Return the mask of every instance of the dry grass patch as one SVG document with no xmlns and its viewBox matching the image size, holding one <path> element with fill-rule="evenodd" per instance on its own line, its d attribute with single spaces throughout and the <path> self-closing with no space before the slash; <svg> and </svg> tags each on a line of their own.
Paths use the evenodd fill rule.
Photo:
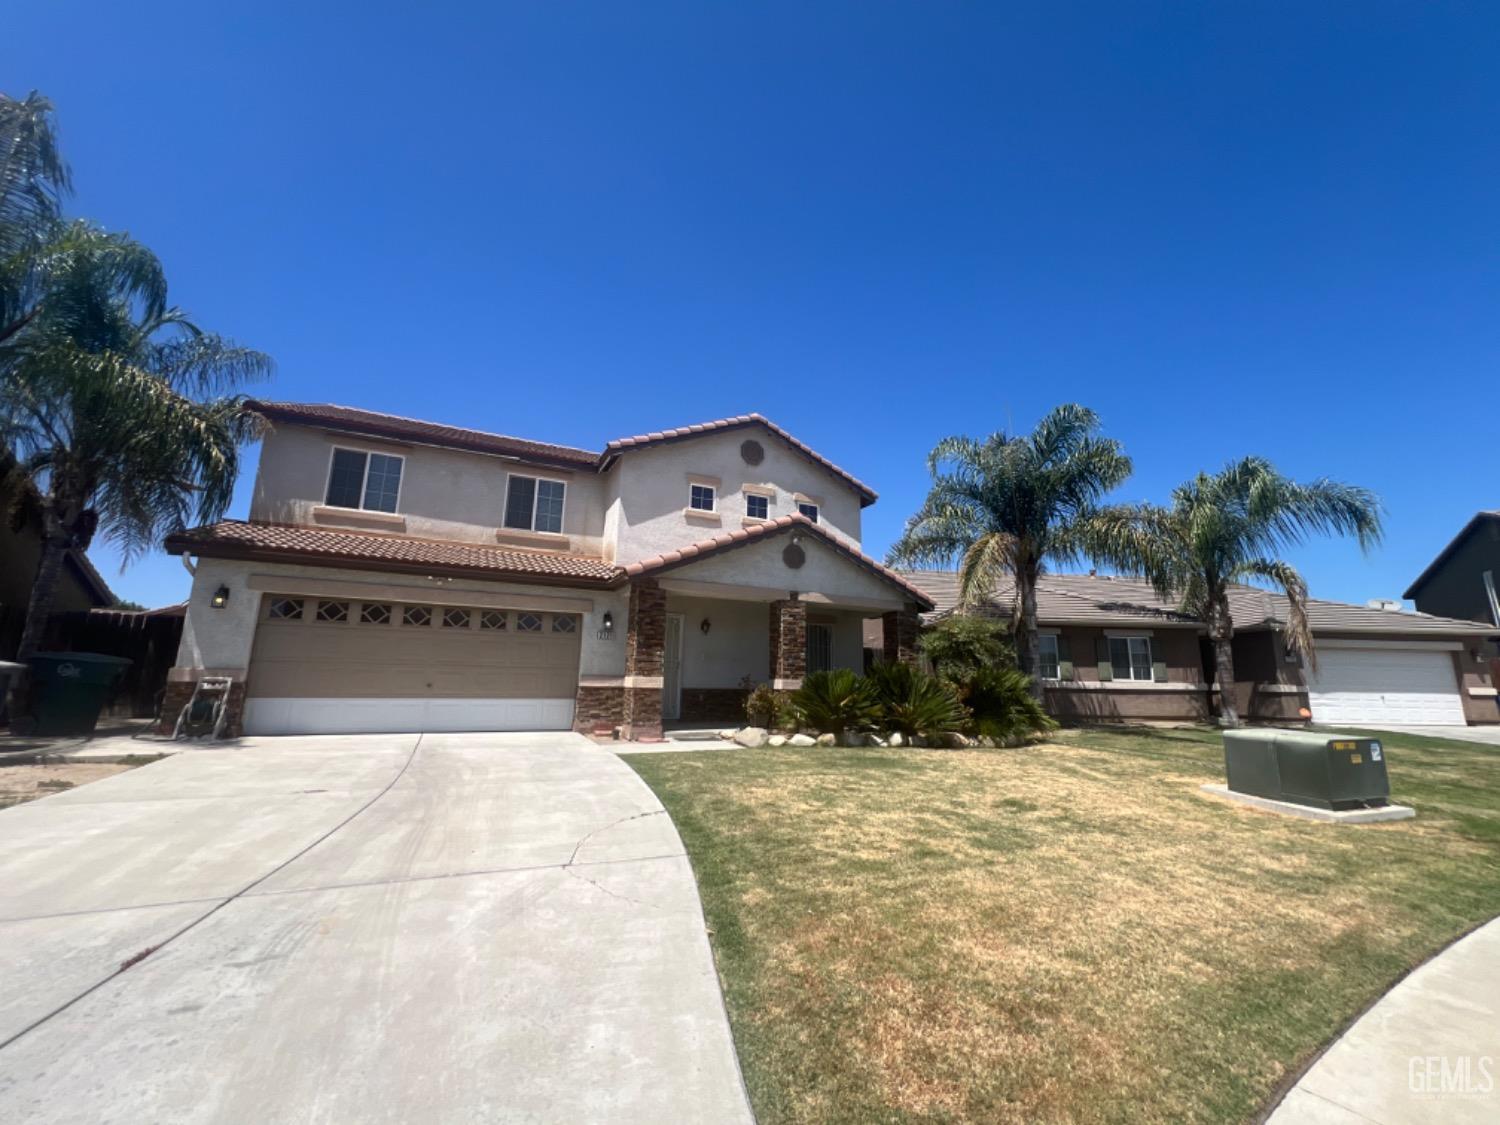
<svg viewBox="0 0 1500 1125">
<path fill-rule="evenodd" d="M 1021 751 L 972 752 L 845 750 L 637 756 L 630 761 L 669 807 L 695 863 L 751 1095 L 762 1122 L 940 1120 L 1233 1120 L 1249 1118 L 1285 1076 L 1400 974 L 1452 938 L 1500 910 L 1500 756 L 1492 748 L 1391 739 L 1393 787 L 1420 808 L 1417 821 L 1353 828 L 1287 820 L 1204 797 L 1198 784 L 1222 778 L 1217 739 L 1209 731 L 1064 732 L 1056 742 Z"/>
</svg>

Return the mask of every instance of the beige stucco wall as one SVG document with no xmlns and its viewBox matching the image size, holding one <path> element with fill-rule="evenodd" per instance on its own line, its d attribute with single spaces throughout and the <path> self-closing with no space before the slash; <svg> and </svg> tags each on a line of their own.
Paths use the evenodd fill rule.
<svg viewBox="0 0 1500 1125">
<path fill-rule="evenodd" d="M 807 560 L 799 569 L 787 566 L 782 553 L 791 542 L 792 534 L 785 532 L 660 573 L 660 580 L 667 589 L 680 582 L 717 583 L 766 590 L 769 596 L 784 597 L 795 591 L 800 595 L 820 595 L 877 610 L 900 608 L 904 603 L 900 590 L 809 533 L 799 536 Z"/>
<path fill-rule="evenodd" d="M 605 519 L 613 528 L 616 561 L 628 563 L 741 528 L 745 515 L 745 486 L 758 485 L 770 491 L 770 518 L 795 513 L 798 493 L 819 503 L 821 525 L 857 546 L 862 531 L 859 495 L 840 477 L 808 460 L 759 427 L 712 434 L 627 452 L 609 469 L 604 505 L 614 510 Z M 690 474 L 718 479 L 718 521 L 686 516 Z M 740 456 L 740 445 L 750 437 L 760 442 L 766 455 L 758 466 L 747 465 Z"/>
<path fill-rule="evenodd" d="M 503 520 L 508 477 L 511 472 L 566 481 L 563 532 L 569 541 L 553 545 L 579 553 L 600 554 L 604 529 L 604 482 L 594 473 L 527 466 L 497 457 L 342 435 L 314 428 L 282 424 L 264 438 L 250 513 L 251 520 L 332 527 L 353 526 L 431 538 L 444 538 L 494 544 Z M 329 512 L 315 514 L 325 500 L 331 456 L 334 446 L 404 456 L 397 515 L 404 517 L 404 525 L 394 526 L 353 513 Z"/>
<path fill-rule="evenodd" d="M 585 591 L 549 586 L 456 579 L 433 583 L 416 576 L 386 574 L 360 570 L 201 558 L 193 583 L 177 664 L 180 676 L 196 671 L 213 670 L 241 676 L 248 667 L 261 598 L 261 576 L 285 579 L 285 592 L 300 593 L 296 579 L 329 580 L 365 585 L 378 584 L 393 588 L 392 600 L 437 604 L 486 604 L 509 595 L 538 599 L 563 599 L 586 604 L 577 608 L 583 614 L 580 674 L 587 676 L 619 676 L 623 674 L 628 591 Z M 216 610 L 209 602 L 220 584 L 230 588 L 228 605 Z M 604 612 L 612 613 L 614 627 L 611 639 L 598 638 Z M 472 603 L 464 598 L 468 592 L 477 595 Z"/>
</svg>

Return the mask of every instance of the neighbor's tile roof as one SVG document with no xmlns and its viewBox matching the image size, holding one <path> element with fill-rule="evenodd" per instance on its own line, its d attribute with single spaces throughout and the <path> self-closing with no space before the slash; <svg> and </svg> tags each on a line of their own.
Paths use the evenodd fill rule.
<svg viewBox="0 0 1500 1125">
<path fill-rule="evenodd" d="M 861 494 L 865 505 L 873 503 L 879 495 L 860 480 L 830 461 L 777 425 L 757 412 L 728 418 L 613 440 L 606 447 L 604 457 L 608 459 L 629 450 L 660 443 L 686 439 L 706 433 L 755 426 L 761 426 L 790 446 L 795 451 L 842 478 Z"/>
<path fill-rule="evenodd" d="M 606 585 L 619 575 L 618 568 L 597 557 L 556 552 L 523 550 L 473 543 L 431 540 L 405 536 L 230 520 L 167 537 L 165 549 L 174 554 L 189 552 L 203 556 L 335 561 L 356 565 L 433 570 L 448 573 L 471 573 L 481 576 L 512 575 L 525 578 L 550 578 Z"/>
<path fill-rule="evenodd" d="M 1178 624 L 1202 627 L 1195 617 L 1180 613 L 1175 603 L 1160 598 L 1148 583 L 1137 579 L 1108 576 L 1048 574 L 1038 582 L 1038 620 L 1042 623 L 1070 623 L 1108 625 Z M 1465 635 L 1497 632 L 1494 626 L 1418 613 L 1391 611 L 1318 599 L 1308 599 L 1308 621 L 1315 632 L 1352 632 Z M 1251 586 L 1235 586 L 1229 592 L 1231 616 L 1237 629 L 1283 624 L 1288 613 L 1286 596 Z M 905 575 L 931 595 L 936 607 L 930 617 L 937 618 L 953 612 L 958 602 L 957 573 L 942 571 L 916 571 Z M 1007 582 L 998 585 L 983 614 L 1009 618 L 1014 598 L 1013 586 Z"/>
<path fill-rule="evenodd" d="M 351 433 L 525 459 L 561 466 L 600 471 L 624 452 L 662 442 L 681 440 L 702 434 L 759 425 L 806 458 L 843 479 L 860 494 L 865 507 L 877 500 L 877 494 L 867 485 L 758 413 L 754 413 L 610 441 L 603 453 L 332 404 L 312 404 L 251 400 L 247 406 L 267 419 L 321 426 Z"/>
<path fill-rule="evenodd" d="M 593 469 L 601 456 L 594 452 L 561 445 L 540 442 L 332 404 L 308 404 L 251 400 L 249 407 L 269 420 L 318 425 L 364 435 L 436 445 L 469 451 L 515 457 L 567 466 Z"/>
<path fill-rule="evenodd" d="M 894 585 L 927 609 L 933 608 L 933 601 L 924 590 L 911 582 L 908 577 L 887 568 L 800 514 L 790 514 L 753 526 L 739 529 L 674 550 L 628 564 L 622 570 L 627 577 L 646 575 L 696 561 L 705 557 L 763 540 L 796 529 L 809 532 L 836 551 L 862 567 Z"/>
<path fill-rule="evenodd" d="M 1478 526 L 1482 523 L 1490 521 L 1500 522 L 1500 510 L 1479 510 L 1438 554 L 1411 584 L 1402 596 L 1408 599 L 1414 599 L 1418 590 L 1434 575 Z"/>
</svg>

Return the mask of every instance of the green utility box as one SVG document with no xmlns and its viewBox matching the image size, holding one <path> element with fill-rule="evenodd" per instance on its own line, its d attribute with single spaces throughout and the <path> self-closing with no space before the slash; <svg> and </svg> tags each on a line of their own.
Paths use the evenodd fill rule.
<svg viewBox="0 0 1500 1125">
<path fill-rule="evenodd" d="M 1228 788 L 1235 792 L 1324 809 L 1339 810 L 1380 807 L 1388 804 L 1389 786 L 1382 742 L 1377 739 L 1321 732 L 1268 729 L 1226 730 L 1223 735 Z"/>
<path fill-rule="evenodd" d="M 125 658 L 101 654 L 68 652 L 38 654 L 30 658 L 31 682 L 29 693 L 29 714 L 12 723 L 15 732 L 42 736 L 74 736 L 91 734 L 114 684 L 132 662 Z"/>
</svg>

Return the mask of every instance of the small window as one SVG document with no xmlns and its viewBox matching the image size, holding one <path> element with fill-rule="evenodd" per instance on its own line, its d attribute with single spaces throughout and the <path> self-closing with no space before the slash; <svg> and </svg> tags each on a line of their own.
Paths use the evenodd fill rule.
<svg viewBox="0 0 1500 1125">
<path fill-rule="evenodd" d="M 694 510 L 710 512 L 715 511 L 716 499 L 716 491 L 713 486 L 698 484 L 690 484 L 689 507 Z"/>
<path fill-rule="evenodd" d="M 362 624 L 381 625 L 388 624 L 391 620 L 391 605 L 383 603 L 365 603 L 361 605 L 360 620 Z"/>
<path fill-rule="evenodd" d="M 1153 679 L 1153 667 L 1150 637 L 1113 637 L 1108 639 L 1113 677 L 1117 680 L 1128 680 L 1149 681 Z"/>
<path fill-rule="evenodd" d="M 338 601 L 319 601 L 316 616 L 317 621 L 327 623 L 342 623 L 348 621 L 349 611 L 349 603 Z"/>
<path fill-rule="evenodd" d="M 301 599 L 273 598 L 270 603 L 268 614 L 269 620 L 301 620 L 303 613 L 303 603 Z"/>
<path fill-rule="evenodd" d="M 407 626 L 423 627 L 431 624 L 433 613 L 431 607 L 409 605 L 403 608 L 402 623 Z"/>
<path fill-rule="evenodd" d="M 519 613 L 516 620 L 517 632 L 524 633 L 538 633 L 542 631 L 542 621 L 540 616 L 530 613 Z"/>
<path fill-rule="evenodd" d="M 471 611 L 466 608 L 451 607 L 444 610 L 442 617 L 442 624 L 444 628 L 469 628 L 471 619 Z"/>
<path fill-rule="evenodd" d="M 552 620 L 552 631 L 556 633 L 569 634 L 576 632 L 577 626 L 576 620 L 573 616 L 564 614 L 554 614 Z"/>
<path fill-rule="evenodd" d="M 832 627 L 827 624 L 809 623 L 806 628 L 806 668 L 808 672 L 830 671 L 832 667 Z"/>
<path fill-rule="evenodd" d="M 769 515 L 769 498 L 763 495 L 748 493 L 746 497 L 746 515 L 751 518 L 760 519 L 767 519 Z"/>
<path fill-rule="evenodd" d="M 799 502 L 797 506 L 799 513 L 814 523 L 819 522 L 819 507 L 815 504 L 804 502 Z"/>
<path fill-rule="evenodd" d="M 1038 674 L 1041 679 L 1048 680 L 1056 680 L 1060 678 L 1060 672 L 1058 636 L 1054 634 L 1043 634 L 1039 636 L 1040 648 L 1040 653 Z"/>
<path fill-rule="evenodd" d="M 505 528 L 561 534 L 566 487 L 565 482 L 511 474 L 509 478 L 504 523 Z"/>
<path fill-rule="evenodd" d="M 396 512 L 403 464 L 402 457 L 338 448 L 334 448 L 325 502 L 329 506 L 387 512 Z"/>
<path fill-rule="evenodd" d="M 503 631 L 507 629 L 507 616 L 505 612 L 497 610 L 486 610 L 481 613 L 480 620 L 480 628 L 486 630 Z"/>
</svg>

